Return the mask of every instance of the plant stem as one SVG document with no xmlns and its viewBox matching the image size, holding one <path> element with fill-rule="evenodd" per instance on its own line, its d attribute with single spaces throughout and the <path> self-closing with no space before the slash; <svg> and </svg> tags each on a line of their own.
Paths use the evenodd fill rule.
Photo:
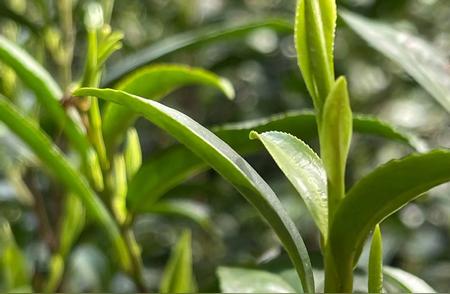
<svg viewBox="0 0 450 294">
<path fill-rule="evenodd" d="M 101 128 L 101 117 L 97 98 L 92 97 L 82 98 L 85 99 L 89 99 L 90 105 L 88 111 L 89 120 L 88 135 L 98 155 L 102 170 L 105 171 L 109 169 L 109 164 L 106 155 L 106 151 Z M 97 53 L 97 31 L 93 29 L 88 28 L 88 49 L 85 69 L 81 85 L 85 87 L 94 87 L 98 86 L 99 76 L 97 61 L 98 54 Z"/>
<path fill-rule="evenodd" d="M 28 182 L 28 186 L 30 191 L 35 197 L 34 204 L 36 215 L 38 219 L 39 227 L 42 237 L 45 240 L 52 251 L 57 247 L 57 240 L 54 232 L 52 226 L 51 228 L 49 217 L 47 211 L 44 204 L 45 202 L 43 196 L 37 188 L 38 184 L 34 173 L 31 169 L 29 172 Z"/>
<path fill-rule="evenodd" d="M 63 48 L 63 52 L 64 56 L 63 61 L 61 65 L 61 75 L 63 88 L 66 88 L 70 83 L 72 79 L 72 70 L 71 72 L 72 64 L 73 54 L 75 38 L 74 25 L 73 27 L 72 4 L 72 0 L 59 0 L 56 1 L 58 9 L 60 25 L 62 30 Z"/>
<path fill-rule="evenodd" d="M 137 287 L 139 292 L 147 292 L 143 275 L 143 266 L 142 259 L 140 254 L 140 250 L 131 227 L 127 221 L 123 227 L 122 234 L 124 237 L 127 247 L 128 253 L 131 259 L 132 267 L 132 276 L 135 283 Z"/>
</svg>

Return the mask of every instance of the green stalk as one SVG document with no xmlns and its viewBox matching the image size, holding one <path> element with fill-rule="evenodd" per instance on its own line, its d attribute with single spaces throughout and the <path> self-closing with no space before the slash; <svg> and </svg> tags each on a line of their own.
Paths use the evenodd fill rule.
<svg viewBox="0 0 450 294">
<path fill-rule="evenodd" d="M 105 201 L 107 201 L 111 211 L 114 211 L 114 200 L 110 195 L 114 195 L 118 188 L 114 183 L 114 175 L 107 154 L 103 137 L 101 116 L 99 111 L 98 98 L 90 96 L 82 99 L 89 99 L 90 105 L 88 111 L 89 122 L 88 133 L 90 139 L 98 155 L 103 175 L 104 182 L 104 188 L 102 192 Z M 98 36 L 98 32 L 101 26 L 97 21 L 96 7 L 92 5 L 92 10 L 88 9 L 88 17 L 86 22 L 88 41 L 88 50 L 84 73 L 81 86 L 86 87 L 97 87 L 99 83 L 101 74 L 101 69 L 103 61 L 99 61 Z M 129 222 L 124 221 L 120 219 L 121 215 L 113 213 L 116 224 L 123 224 L 121 227 L 121 235 L 126 244 L 125 248 L 131 261 L 131 266 L 128 272 L 131 274 L 134 281 L 140 292 L 146 291 L 143 275 L 143 264 L 138 245 Z M 109 20 L 114 1 L 111 0 L 103 2 L 108 10 L 103 15 L 104 19 Z"/>
<path fill-rule="evenodd" d="M 322 124 L 319 129 L 321 155 L 327 175 L 328 205 L 328 225 L 329 235 L 336 212 L 341 202 L 345 196 L 345 168 L 352 135 L 352 112 L 350 106 L 346 80 L 341 76 L 335 82 L 324 104 L 322 120 Z M 351 291 L 353 276 L 352 267 L 344 273 L 335 271 L 334 259 L 328 244 L 325 244 L 325 292 L 344 292 Z"/>
<path fill-rule="evenodd" d="M 147 291 L 143 274 L 143 270 L 144 268 L 141 256 L 140 248 L 137 242 L 131 227 L 130 226 L 131 221 L 127 220 L 122 230 L 122 234 L 123 234 L 126 245 L 127 250 L 131 260 L 132 266 L 132 276 L 135 283 L 139 291 L 143 293 Z"/>
<path fill-rule="evenodd" d="M 102 170 L 104 171 L 109 169 L 109 163 L 106 154 L 106 150 L 102 134 L 101 119 L 98 103 L 98 99 L 94 97 L 88 97 L 83 99 L 89 99 L 90 105 L 88 112 L 89 122 L 88 131 L 88 135 L 98 155 Z M 84 86 L 90 86 L 94 87 L 98 85 L 99 81 L 99 76 L 97 62 L 98 51 L 97 48 L 97 30 L 95 29 L 88 28 L 87 32 L 88 40 L 88 50 L 84 73 L 81 85 Z"/>
<path fill-rule="evenodd" d="M 62 31 L 63 45 L 63 58 L 61 66 L 61 70 L 62 82 L 63 87 L 67 87 L 70 83 L 72 79 L 72 64 L 74 45 L 75 39 L 75 35 L 73 23 L 72 8 L 72 0 L 60 0 L 56 1 L 59 14 L 59 20 Z"/>
</svg>

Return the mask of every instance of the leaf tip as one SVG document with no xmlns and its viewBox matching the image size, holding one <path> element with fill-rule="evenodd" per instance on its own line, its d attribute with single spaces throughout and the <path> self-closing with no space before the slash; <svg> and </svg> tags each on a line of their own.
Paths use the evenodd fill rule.
<svg viewBox="0 0 450 294">
<path fill-rule="evenodd" d="M 346 76 L 340 76 L 336 79 L 335 83 L 335 87 L 342 87 L 346 89 L 347 87 L 347 81 L 345 77 Z"/>
<path fill-rule="evenodd" d="M 235 92 L 234 88 L 232 84 L 228 79 L 222 78 L 221 77 L 220 81 L 222 89 L 224 93 L 230 100 L 234 100 L 235 96 Z"/>
</svg>

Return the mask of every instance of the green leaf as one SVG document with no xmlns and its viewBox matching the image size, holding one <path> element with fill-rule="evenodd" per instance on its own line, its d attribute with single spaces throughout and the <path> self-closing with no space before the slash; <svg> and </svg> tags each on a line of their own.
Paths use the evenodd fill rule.
<svg viewBox="0 0 450 294">
<path fill-rule="evenodd" d="M 196 292 L 195 283 L 195 278 L 193 273 L 192 264 L 191 234 L 191 232 L 186 230 L 182 234 L 172 253 L 164 271 L 160 287 L 160 293 L 192 293 Z"/>
<path fill-rule="evenodd" d="M 130 211 L 137 212 L 145 212 L 151 210 L 155 202 L 164 194 L 169 190 L 188 178 L 205 170 L 207 166 L 204 161 L 191 152 L 190 150 L 183 146 L 176 145 L 153 155 L 150 159 L 146 161 L 129 183 L 127 198 L 127 204 Z M 166 164 L 170 161 L 170 165 Z"/>
<path fill-rule="evenodd" d="M 320 135 L 320 143 L 321 155 L 327 175 L 328 200 L 329 216 L 331 222 L 335 212 L 340 202 L 345 197 L 345 174 L 346 162 L 352 135 L 352 113 L 347 88 L 346 78 L 340 77 L 335 83 L 326 100 L 323 109 L 323 114 Z"/>
<path fill-rule="evenodd" d="M 391 267 L 385 266 L 383 271 L 385 278 L 386 282 L 390 285 L 396 287 L 398 292 L 409 293 L 436 293 L 436 291 L 423 280 L 407 272 L 400 269 Z"/>
<path fill-rule="evenodd" d="M 144 68 L 131 74 L 122 80 L 117 84 L 116 88 L 132 94 L 144 97 L 153 100 L 159 100 L 169 93 L 183 86 L 190 85 L 205 85 L 214 87 L 222 91 L 228 98 L 234 98 L 234 90 L 229 81 L 203 69 L 190 67 L 182 65 L 156 65 Z M 115 104 L 109 104 L 105 110 L 103 123 L 103 131 L 106 146 L 111 150 L 117 146 L 128 128 L 132 125 L 137 118 L 137 115 L 125 107 Z"/>
<path fill-rule="evenodd" d="M 14 134 L 24 141 L 50 172 L 64 185 L 78 197 L 79 197 L 89 213 L 99 221 L 104 227 L 116 249 L 120 260 L 125 268 L 129 268 L 128 256 L 124 250 L 125 246 L 121 237 L 117 226 L 105 207 L 89 186 L 82 175 L 75 170 L 63 156 L 62 152 L 51 141 L 35 124 L 16 110 L 13 105 L 4 98 L 0 96 L 0 120 L 8 126 Z"/>
<path fill-rule="evenodd" d="M 283 279 L 278 275 L 268 272 L 259 270 L 239 268 L 223 267 L 218 267 L 217 273 L 222 293 L 296 293 L 296 291 Z"/>
<path fill-rule="evenodd" d="M 105 26 L 99 33 L 99 42 L 98 55 L 97 66 L 102 67 L 109 57 L 116 51 L 122 48 L 122 44 L 121 40 L 123 39 L 123 33 L 115 31 L 111 32 L 107 30 Z"/>
<path fill-rule="evenodd" d="M 0 274 L 2 279 L 1 290 L 5 292 L 22 291 L 27 292 L 30 291 L 31 283 L 30 274 L 28 270 L 27 261 L 21 250 L 16 243 L 9 224 L 6 220 L 0 218 Z"/>
<path fill-rule="evenodd" d="M 260 145 L 253 141 L 249 141 L 247 137 L 251 129 L 257 132 L 278 131 L 289 133 L 303 140 L 310 140 L 317 137 L 317 130 L 316 117 L 314 113 L 310 111 L 290 111 L 290 112 L 274 115 L 264 118 L 234 123 L 230 123 L 212 128 L 215 133 L 232 147 L 242 153 L 248 153 L 256 151 L 260 149 Z M 358 133 L 372 135 L 399 142 L 407 145 L 413 148 L 417 151 L 426 151 L 428 147 L 425 142 L 414 135 L 377 118 L 369 115 L 355 114 L 353 117 L 353 131 Z"/>
<path fill-rule="evenodd" d="M 233 185 L 260 213 L 277 234 L 296 268 L 306 290 L 314 292 L 314 284 L 310 262 L 306 249 L 299 233 L 292 221 L 286 213 L 279 200 L 272 190 L 250 165 L 230 147 L 207 129 L 180 112 L 163 105 L 155 101 L 144 99 L 121 91 L 109 89 L 101 89 L 85 88 L 75 91 L 74 95 L 91 95 L 121 104 L 140 114 L 173 136 L 206 162 Z"/>
<path fill-rule="evenodd" d="M 45 69 L 25 51 L 13 43 L 0 35 L 0 60 L 15 70 L 17 74 L 28 87 L 35 93 L 36 97 L 52 117 L 54 122 L 64 130 L 71 141 L 78 150 L 87 157 L 87 153 L 89 148 L 89 144 L 82 131 L 67 115 L 64 111 L 59 102 L 63 95 L 62 91 L 53 79 Z"/>
<path fill-rule="evenodd" d="M 346 277 L 352 270 L 360 255 L 365 239 L 372 228 L 390 215 L 431 188 L 443 183 L 450 181 L 450 150 L 435 150 L 427 153 L 410 155 L 401 159 L 391 161 L 379 167 L 356 183 L 347 194 L 337 210 L 330 232 L 329 241 L 338 273 Z"/>
<path fill-rule="evenodd" d="M 448 60 L 445 53 L 441 52 L 426 41 L 402 31 L 394 29 L 391 24 L 385 24 L 365 18 L 344 10 L 339 13 L 351 29 L 378 51 L 390 59 L 397 63 L 410 75 L 450 113 L 450 71 L 448 65 Z"/>
<path fill-rule="evenodd" d="M 381 231 L 379 225 L 376 225 L 373 235 L 372 240 L 370 251 L 369 261 L 368 268 L 368 289 L 369 293 L 382 293 L 383 283 L 383 257 L 382 240 L 382 236 Z"/>
<path fill-rule="evenodd" d="M 179 216 L 187 218 L 198 224 L 200 226 L 207 231 L 211 231 L 213 229 L 208 208 L 206 206 L 199 202 L 186 199 L 172 199 L 168 200 L 160 201 L 153 205 L 147 212 L 152 213 L 163 215 L 174 216 Z"/>
<path fill-rule="evenodd" d="M 282 33 L 288 33 L 292 32 L 291 24 L 282 19 L 267 19 L 259 21 L 254 21 L 244 24 L 236 25 L 235 23 L 231 24 L 221 24 L 199 29 L 200 30 L 174 35 L 169 37 L 142 49 L 122 59 L 108 69 L 107 74 L 102 84 L 104 86 L 111 86 L 123 77 L 133 71 L 165 56 L 181 50 L 209 44 L 228 41 L 234 39 L 241 38 L 256 30 L 265 28 L 275 30 Z"/>
<path fill-rule="evenodd" d="M 312 1 L 298 0 L 295 19 L 295 30 L 294 34 L 297 53 L 298 63 L 304 80 L 308 90 L 313 100 L 316 111 L 319 113 L 319 120 L 321 119 L 321 115 L 323 104 L 334 82 L 334 66 L 333 57 L 334 37 L 336 22 L 336 5 L 335 0 L 316 0 Z"/>
<path fill-rule="evenodd" d="M 151 156 L 141 167 L 129 184 L 127 199 L 129 208 L 135 212 L 145 212 L 164 194 L 188 178 L 207 169 L 206 164 L 183 146 L 175 145 Z M 228 124 L 214 128 L 214 133 L 239 153 L 245 155 L 259 151 L 262 146 L 255 141 L 248 140 L 248 135 L 251 130 L 262 132 L 274 130 L 290 133 L 304 140 L 308 140 L 317 137 L 317 130 L 315 116 L 312 112 L 296 111 L 255 120 Z M 422 151 L 426 149 L 421 141 L 416 137 L 406 132 L 401 131 L 390 125 L 373 117 L 362 115 L 356 115 L 353 119 L 353 127 L 355 132 L 375 135 L 400 142 Z M 169 161 L 172 165 L 166 165 Z"/>
<path fill-rule="evenodd" d="M 326 174 L 321 160 L 309 146 L 294 136 L 286 133 L 272 131 L 259 134 L 254 131 L 250 133 L 250 138 L 260 140 L 272 157 L 303 199 L 315 222 L 325 240 L 327 239 L 328 231 L 328 218 L 327 187 Z"/>
</svg>

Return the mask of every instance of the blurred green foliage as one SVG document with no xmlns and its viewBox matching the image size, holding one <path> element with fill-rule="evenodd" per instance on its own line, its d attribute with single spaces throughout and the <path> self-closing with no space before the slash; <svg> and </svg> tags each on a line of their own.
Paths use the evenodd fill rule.
<svg viewBox="0 0 450 294">
<path fill-rule="evenodd" d="M 167 200 L 190 199 L 194 207 L 210 218 L 211 225 L 204 227 L 183 217 L 155 213 L 138 216 L 134 228 L 136 238 L 142 249 L 145 279 L 150 289 L 157 290 L 166 263 L 183 229 L 189 227 L 192 231 L 194 272 L 200 291 L 219 291 L 215 271 L 218 266 L 246 266 L 280 272 L 291 266 L 274 234 L 260 219 L 256 212 L 222 179 L 213 172 L 209 171 L 192 178 L 167 193 Z M 207 88 L 191 87 L 178 90 L 164 102 L 182 111 L 207 126 L 258 118 L 285 111 L 313 108 L 297 67 L 292 33 L 278 33 L 269 29 L 262 29 L 243 38 L 180 51 L 157 60 L 203 67 L 229 79 L 236 89 L 235 101 L 212 98 L 222 94 Z M 344 73 L 348 78 L 352 108 L 355 112 L 373 114 L 417 134 L 433 147 L 450 148 L 450 115 L 397 65 L 372 49 L 342 22 L 338 22 L 335 53 L 336 59 L 336 77 Z M 293 23 L 295 0 L 116 0 L 111 18 L 111 27 L 124 33 L 123 48 L 108 61 L 107 70 L 116 62 L 146 46 L 176 34 L 220 23 L 232 24 L 272 17 L 279 17 Z M 450 292 L 450 188 L 448 184 L 429 191 L 428 196 L 406 206 L 382 225 L 385 264 L 402 268 L 423 278 L 439 292 Z M 50 196 L 58 186 L 50 186 L 50 180 L 36 166 L 35 160 L 4 127 L 0 124 L 0 218 L 9 222 L 18 247 L 26 253 L 29 269 L 34 275 L 33 283 L 38 284 L 48 273 L 50 250 L 49 243 L 43 238 L 31 191 L 23 180 L 24 166 L 28 167 L 24 178 L 36 181 L 53 226 L 63 205 Z M 444 52 L 450 52 L 450 7 L 447 0 L 341 0 L 338 5 L 423 37 Z M 136 289 L 131 279 L 119 271 L 107 240 L 95 224 L 87 224 L 71 254 L 61 291 L 93 291 L 130 292 Z M 50 70 L 55 70 L 67 53 L 57 49 L 63 16 L 56 10 L 54 0 L 25 1 L 15 0 L 1 3 L 30 23 L 17 24 L 7 13 L 0 13 L 0 30 L 2 34 L 23 46 Z M 294 190 L 267 154 L 262 152 L 247 159 L 279 195 L 303 236 L 315 267 L 321 267 L 318 233 L 312 220 Z M 352 143 L 347 170 L 349 184 L 380 164 L 411 152 L 407 146 L 357 134 Z M 23 88 L 10 69 L 1 64 L 0 92 L 16 98 L 24 111 L 33 116 L 39 110 L 27 89 Z M 159 151 L 174 143 L 172 139 L 141 119 L 136 123 L 140 136 L 144 162 L 151 152 Z M 80 0 L 73 3 L 76 39 L 72 69 L 73 75 L 78 78 L 82 74 L 86 40 L 82 25 L 82 7 L 88 1 Z M 360 264 L 368 263 L 368 250 L 364 250 Z M 64 85 L 64 75 L 55 71 L 60 83 Z M 314 139 L 310 144 L 317 147 Z"/>
</svg>

